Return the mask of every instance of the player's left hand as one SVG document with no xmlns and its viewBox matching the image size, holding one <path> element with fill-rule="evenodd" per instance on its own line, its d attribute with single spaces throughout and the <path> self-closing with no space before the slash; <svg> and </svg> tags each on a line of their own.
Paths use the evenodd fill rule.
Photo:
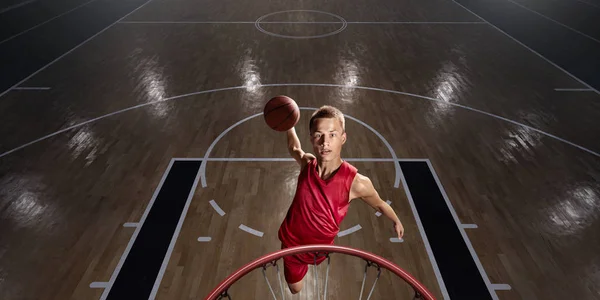
<svg viewBox="0 0 600 300">
<path fill-rule="evenodd" d="M 404 234 L 404 228 L 401 222 L 395 222 L 394 225 L 394 229 L 399 239 L 403 239 L 402 238 Z"/>
</svg>

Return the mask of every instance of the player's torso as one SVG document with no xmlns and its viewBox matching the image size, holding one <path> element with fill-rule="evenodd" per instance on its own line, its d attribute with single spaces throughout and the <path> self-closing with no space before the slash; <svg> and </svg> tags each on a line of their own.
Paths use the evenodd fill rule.
<svg viewBox="0 0 600 300">
<path fill-rule="evenodd" d="M 320 178 L 316 169 L 316 159 L 307 164 L 298 177 L 298 184 L 292 205 L 282 226 L 287 233 L 294 240 L 300 239 L 299 243 L 331 243 L 339 231 L 339 225 L 347 213 L 352 182 L 356 174 L 356 169 L 345 161 L 332 176 L 326 180 Z"/>
</svg>

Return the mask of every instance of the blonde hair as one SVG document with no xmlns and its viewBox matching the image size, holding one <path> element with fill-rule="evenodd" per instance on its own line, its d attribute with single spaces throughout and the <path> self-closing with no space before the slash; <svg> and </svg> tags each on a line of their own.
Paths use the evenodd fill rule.
<svg viewBox="0 0 600 300">
<path fill-rule="evenodd" d="M 345 119 L 343 113 L 338 109 L 332 106 L 326 105 L 321 107 L 316 111 L 312 114 L 309 124 L 309 132 L 313 133 L 312 132 L 315 120 L 321 118 L 334 118 L 338 120 L 341 124 L 341 126 L 344 133 L 345 131 Z"/>
</svg>

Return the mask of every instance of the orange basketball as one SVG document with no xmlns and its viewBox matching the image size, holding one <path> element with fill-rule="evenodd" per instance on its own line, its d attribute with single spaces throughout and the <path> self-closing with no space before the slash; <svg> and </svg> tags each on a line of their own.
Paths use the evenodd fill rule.
<svg viewBox="0 0 600 300">
<path fill-rule="evenodd" d="M 277 131 L 287 131 L 296 125 L 300 117 L 300 111 L 298 106 L 294 100 L 286 96 L 277 96 L 269 100 L 264 109 L 264 119 L 269 127 Z"/>
</svg>

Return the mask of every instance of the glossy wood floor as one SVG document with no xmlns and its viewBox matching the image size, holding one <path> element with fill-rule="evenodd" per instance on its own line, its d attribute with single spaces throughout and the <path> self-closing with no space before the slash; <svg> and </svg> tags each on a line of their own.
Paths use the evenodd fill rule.
<svg viewBox="0 0 600 300">
<path fill-rule="evenodd" d="M 600 299 L 600 96 L 595 93 L 559 93 L 554 88 L 578 88 L 581 84 L 483 22 L 451 1 L 337 1 L 270 2 L 154 0 L 22 84 L 52 88 L 38 91 L 12 90 L 0 99 L 0 299 L 99 299 L 103 290 L 89 288 L 90 283 L 108 281 L 135 229 L 122 227 L 123 223 L 139 221 L 172 157 L 203 157 L 219 134 L 240 120 L 260 112 L 267 99 L 278 94 L 290 95 L 304 108 L 330 104 L 377 130 L 389 143 L 399 158 L 429 158 L 462 222 L 479 225 L 467 233 L 492 283 L 510 284 L 512 291 L 496 291 L 499 299 Z M 206 162 L 206 188 L 198 186 L 157 295 L 158 299 L 202 299 L 223 277 L 257 257 L 280 248 L 276 233 L 292 199 L 298 168 L 291 162 L 213 162 Z M 389 199 L 406 227 L 405 243 L 390 243 L 391 224 L 362 203 L 353 203 L 341 229 L 361 224 L 362 230 L 337 239 L 337 244 L 364 249 L 394 261 L 428 286 L 441 299 L 441 293 L 403 187 L 394 188 L 394 165 L 388 162 L 355 162 L 360 172 L 370 177 L 384 199 Z M 339 15 L 348 22 L 346 29 L 332 36 L 309 39 L 291 39 L 268 35 L 256 29 L 253 21 L 266 14 L 288 10 L 319 10 Z M 269 130 L 258 116 L 239 125 L 220 138 L 209 157 L 286 158 L 285 135 Z M 288 12 L 264 18 L 265 22 L 314 22 L 318 23 L 266 23 L 261 26 L 274 34 L 302 36 L 325 35 L 343 26 L 331 15 L 307 12 Z M 373 132 L 351 119 L 347 122 L 348 140 L 342 155 L 347 158 L 390 158 L 389 150 Z M 359 259 L 333 258 L 329 295 L 343 300 L 358 294 L 363 266 Z M 232 288 L 243 299 L 268 299 L 268 290 L 257 271 Z M 377 299 L 408 299 L 409 290 L 392 276 L 384 276 L 376 291 Z M 303 110 L 297 132 L 308 150 L 307 122 L 311 112 Z M 264 232 L 262 239 L 237 229 L 241 223 Z M 314 292 L 310 283 L 303 292 L 291 299 L 311 299 Z M 208 203 L 214 199 L 227 214 L 221 218 Z M 61 130 L 110 113 L 114 114 L 56 134 Z M 470 22 L 466 23 L 359 23 L 355 22 Z M 211 236 L 211 242 L 197 242 L 198 236 Z"/>
</svg>

